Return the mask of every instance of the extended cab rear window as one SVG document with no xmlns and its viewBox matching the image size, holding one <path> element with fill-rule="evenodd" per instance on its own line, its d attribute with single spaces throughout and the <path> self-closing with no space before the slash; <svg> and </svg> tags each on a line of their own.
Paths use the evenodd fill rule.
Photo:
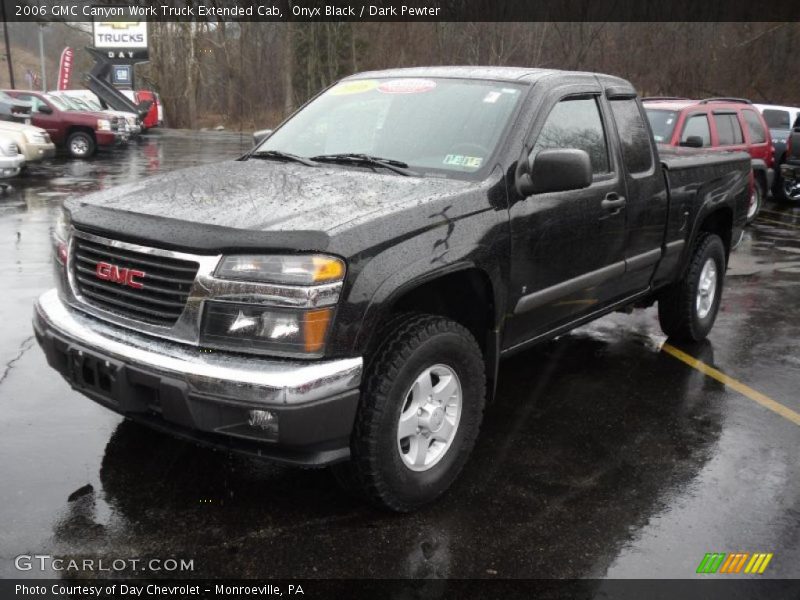
<svg viewBox="0 0 800 600">
<path fill-rule="evenodd" d="M 648 172 L 653 165 L 652 152 L 650 138 L 638 105 L 635 99 L 611 100 L 612 112 L 616 123 L 624 159 L 630 173 L 634 174 Z"/>
</svg>

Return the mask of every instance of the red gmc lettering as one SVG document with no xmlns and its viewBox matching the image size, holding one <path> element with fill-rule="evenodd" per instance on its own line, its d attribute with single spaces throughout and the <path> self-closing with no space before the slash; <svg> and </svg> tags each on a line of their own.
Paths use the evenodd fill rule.
<svg viewBox="0 0 800 600">
<path fill-rule="evenodd" d="M 145 274 L 143 271 L 119 267 L 105 262 L 98 262 L 96 266 L 96 277 L 99 279 L 109 281 L 136 289 L 141 289 L 145 286 L 135 278 L 143 278 Z"/>
</svg>

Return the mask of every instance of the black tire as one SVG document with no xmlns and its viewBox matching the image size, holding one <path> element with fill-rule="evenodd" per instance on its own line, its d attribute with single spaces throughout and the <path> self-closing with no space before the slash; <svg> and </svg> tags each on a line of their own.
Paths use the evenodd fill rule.
<svg viewBox="0 0 800 600">
<path fill-rule="evenodd" d="M 682 279 L 671 285 L 661 293 L 658 303 L 658 312 L 661 328 L 667 336 L 683 341 L 697 342 L 705 339 L 712 328 L 718 312 L 723 286 L 726 263 L 725 247 L 719 236 L 709 233 L 702 233 L 696 242 L 689 264 Z M 709 258 L 715 262 L 716 276 L 713 299 L 708 313 L 701 318 L 697 306 L 698 290 L 702 271 Z"/>
<path fill-rule="evenodd" d="M 405 315 L 392 321 L 381 331 L 378 339 L 382 340 L 369 363 L 365 375 L 362 396 L 351 439 L 351 461 L 333 467 L 335 478 L 345 489 L 380 507 L 399 512 L 409 512 L 430 502 L 447 490 L 459 474 L 473 449 L 482 419 L 486 393 L 485 367 L 479 346 L 469 331 L 458 323 L 442 317 L 429 315 Z M 414 471 L 402 460 L 397 427 L 411 387 L 424 370 L 443 363 L 456 374 L 462 390 L 460 418 L 450 445 L 438 461 L 425 471 Z"/>
<path fill-rule="evenodd" d="M 81 131 L 76 131 L 69 135 L 67 142 L 67 150 L 72 158 L 88 158 L 94 155 L 96 148 L 96 144 L 93 136 L 87 132 Z"/>
<path fill-rule="evenodd" d="M 783 160 L 779 161 L 776 161 L 775 174 L 772 189 L 772 200 L 779 203 L 787 200 L 784 188 L 784 182 L 780 170 L 780 164 L 782 164 Z"/>
<path fill-rule="evenodd" d="M 746 223 L 750 224 L 755 221 L 759 214 L 764 202 L 766 194 L 766 188 L 761 179 L 757 177 L 754 182 L 753 191 L 753 198 L 751 198 L 751 203 L 748 207 L 748 211 Z"/>
</svg>

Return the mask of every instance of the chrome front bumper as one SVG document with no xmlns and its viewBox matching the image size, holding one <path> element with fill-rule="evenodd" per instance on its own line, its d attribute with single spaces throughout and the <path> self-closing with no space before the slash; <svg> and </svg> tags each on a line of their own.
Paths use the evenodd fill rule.
<svg viewBox="0 0 800 600">
<path fill-rule="evenodd" d="M 23 154 L 19 154 L 10 157 L 8 156 L 4 156 L 0 157 L 0 178 L 7 177 L 13 177 L 17 175 L 26 162 Z"/>
<path fill-rule="evenodd" d="M 100 404 L 129 418 L 180 437 L 209 445 L 303 466 L 322 466 L 348 459 L 350 453 L 349 442 L 360 395 L 362 361 L 361 357 L 319 361 L 285 360 L 206 350 L 197 347 L 152 337 L 106 323 L 66 305 L 55 289 L 42 294 L 35 305 L 33 325 L 37 340 L 44 351 L 49 365 L 55 369 L 78 391 Z M 259 426 L 258 419 L 267 413 L 271 426 Z"/>
<path fill-rule="evenodd" d="M 299 405 L 316 401 L 359 388 L 363 362 L 361 357 L 322 361 L 301 361 L 275 360 L 215 351 L 205 352 L 197 348 L 142 335 L 104 323 L 65 306 L 54 289 L 42 294 L 36 304 L 35 310 L 39 322 L 68 340 L 86 348 L 125 363 L 143 367 L 186 382 L 192 390 L 229 398 L 256 406 Z"/>
</svg>

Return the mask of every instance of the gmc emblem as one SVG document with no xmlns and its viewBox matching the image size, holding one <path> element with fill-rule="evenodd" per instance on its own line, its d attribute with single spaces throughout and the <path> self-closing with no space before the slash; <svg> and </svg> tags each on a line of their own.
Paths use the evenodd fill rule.
<svg viewBox="0 0 800 600">
<path fill-rule="evenodd" d="M 146 275 L 143 271 L 119 267 L 105 262 L 98 262 L 96 266 L 96 277 L 102 280 L 109 281 L 136 289 L 141 289 L 145 286 L 134 278 L 142 278 Z"/>
</svg>

